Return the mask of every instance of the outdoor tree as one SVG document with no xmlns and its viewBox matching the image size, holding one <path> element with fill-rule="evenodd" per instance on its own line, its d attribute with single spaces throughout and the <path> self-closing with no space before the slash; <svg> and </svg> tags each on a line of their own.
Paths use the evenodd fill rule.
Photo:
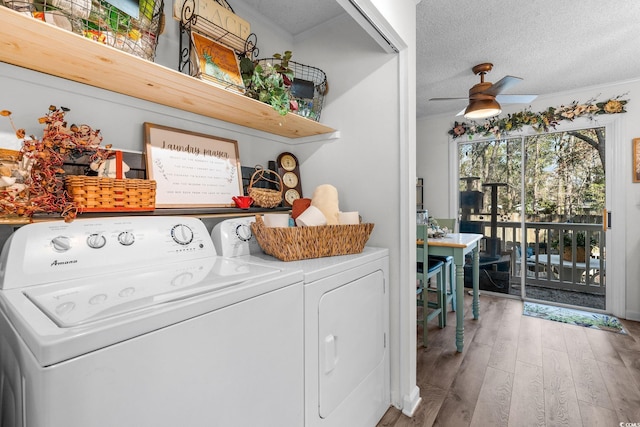
<svg viewBox="0 0 640 427">
<path fill-rule="evenodd" d="M 478 190 L 483 191 L 482 184 L 489 183 L 507 183 L 506 189 L 500 188 L 498 196 L 500 213 L 507 214 L 520 212 L 529 215 L 547 214 L 557 216 L 557 221 L 578 220 L 584 216 L 599 212 L 604 208 L 605 196 L 605 173 L 604 162 L 605 140 L 604 127 L 577 131 L 548 133 L 524 137 L 524 162 L 526 169 L 524 176 L 525 202 L 520 201 L 521 173 L 523 162 L 521 138 L 515 138 L 459 144 L 460 177 L 479 177 Z M 485 199 L 485 211 L 488 212 L 490 196 L 486 190 Z M 466 190 L 466 183 L 461 180 L 461 190 Z"/>
</svg>

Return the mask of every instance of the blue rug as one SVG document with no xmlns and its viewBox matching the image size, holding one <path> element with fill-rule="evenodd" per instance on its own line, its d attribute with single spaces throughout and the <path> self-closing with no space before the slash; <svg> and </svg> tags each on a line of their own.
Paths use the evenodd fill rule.
<svg viewBox="0 0 640 427">
<path fill-rule="evenodd" d="M 524 315 L 575 325 L 625 334 L 627 333 L 624 329 L 620 321 L 615 317 L 604 314 L 593 313 L 579 310 L 527 302 L 525 302 L 523 312 Z"/>
</svg>

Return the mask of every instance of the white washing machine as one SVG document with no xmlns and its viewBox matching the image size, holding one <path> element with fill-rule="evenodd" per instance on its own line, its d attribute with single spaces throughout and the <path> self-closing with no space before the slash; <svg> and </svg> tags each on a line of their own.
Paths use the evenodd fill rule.
<svg viewBox="0 0 640 427">
<path fill-rule="evenodd" d="M 283 262 L 263 253 L 251 233 L 250 224 L 254 218 L 239 218 L 222 221 L 213 228 L 212 237 L 219 252 L 225 256 L 249 262 L 262 263 L 267 266 L 302 270 L 304 275 L 305 423 L 305 427 L 374 427 L 390 406 L 388 310 L 389 300 L 388 249 L 367 247 L 359 254 Z"/>
<path fill-rule="evenodd" d="M 302 272 L 217 256 L 208 231 L 199 219 L 176 217 L 117 217 L 109 218 L 28 224 L 14 232 L 5 244 L 0 261 L 0 427 L 15 427 L 274 426 L 299 426 L 303 424 L 303 280 Z"/>
</svg>

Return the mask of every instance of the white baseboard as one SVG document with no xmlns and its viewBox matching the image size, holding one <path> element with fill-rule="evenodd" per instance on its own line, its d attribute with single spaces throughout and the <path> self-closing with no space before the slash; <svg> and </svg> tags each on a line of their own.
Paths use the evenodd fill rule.
<svg viewBox="0 0 640 427">
<path fill-rule="evenodd" d="M 402 412 L 405 416 L 412 417 L 414 413 L 421 401 L 420 393 L 420 389 L 416 386 L 415 386 L 410 394 L 404 397 L 404 402 Z"/>
<path fill-rule="evenodd" d="M 625 319 L 628 320 L 636 321 L 640 321 L 640 312 L 627 310 L 626 313 Z"/>
</svg>

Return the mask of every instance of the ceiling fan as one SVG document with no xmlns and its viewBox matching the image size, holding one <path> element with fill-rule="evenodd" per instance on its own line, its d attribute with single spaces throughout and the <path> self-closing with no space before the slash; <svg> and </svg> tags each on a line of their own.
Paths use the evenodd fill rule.
<svg viewBox="0 0 640 427">
<path fill-rule="evenodd" d="M 468 98 L 431 98 L 430 101 L 454 100 L 461 99 L 468 99 L 469 103 L 465 110 L 461 111 L 458 115 L 464 114 L 464 117 L 471 120 L 488 118 L 500 114 L 502 110 L 499 102 L 506 103 L 529 103 L 535 99 L 538 95 L 515 95 L 501 94 L 505 91 L 521 81 L 521 78 L 507 75 L 494 84 L 484 81 L 484 76 L 492 70 L 493 64 L 489 63 L 482 63 L 473 67 L 472 70 L 475 75 L 480 75 L 480 82 L 469 89 L 469 94 Z"/>
</svg>

